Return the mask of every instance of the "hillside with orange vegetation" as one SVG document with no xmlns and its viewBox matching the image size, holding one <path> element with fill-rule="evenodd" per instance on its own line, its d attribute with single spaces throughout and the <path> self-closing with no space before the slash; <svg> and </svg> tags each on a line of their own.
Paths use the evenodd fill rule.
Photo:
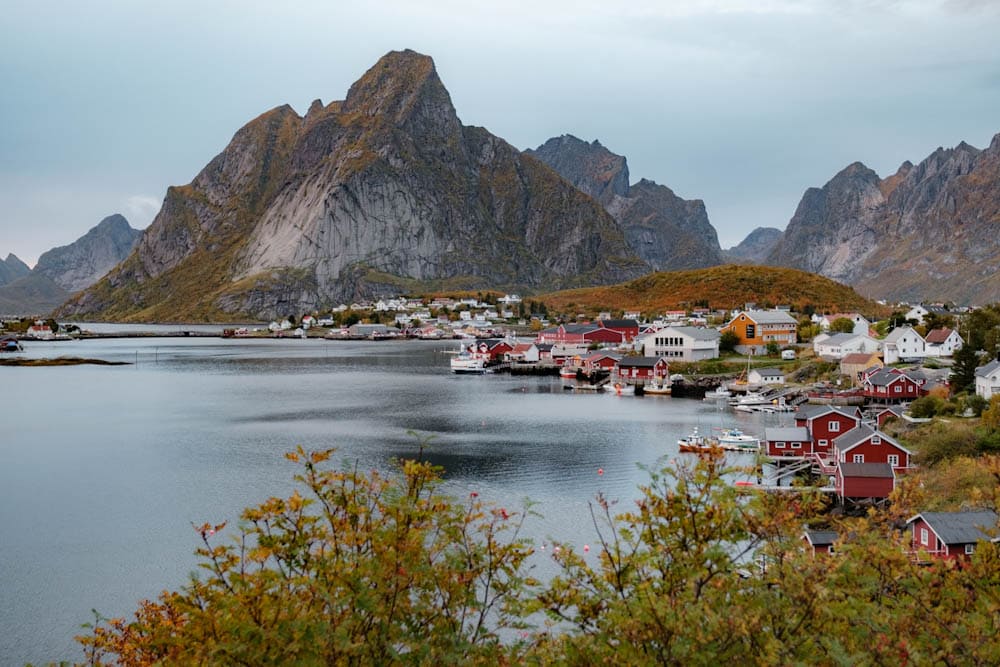
<svg viewBox="0 0 1000 667">
<path fill-rule="evenodd" d="M 868 315 L 889 314 L 886 308 L 863 297 L 849 287 L 818 275 L 792 269 L 739 265 L 726 265 L 704 269 L 654 273 L 626 283 L 609 286 L 559 291 L 538 297 L 551 309 L 562 312 L 580 311 L 590 313 L 605 310 L 637 310 L 646 314 L 704 306 L 712 308 L 741 308 L 748 302 L 756 303 L 758 307 L 789 305 L 799 313 L 810 306 L 817 312 L 858 312 Z"/>
</svg>

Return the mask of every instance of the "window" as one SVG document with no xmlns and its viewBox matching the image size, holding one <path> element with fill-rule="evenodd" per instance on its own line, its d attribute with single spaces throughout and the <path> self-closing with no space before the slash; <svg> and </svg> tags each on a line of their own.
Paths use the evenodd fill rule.
<svg viewBox="0 0 1000 667">
<path fill-rule="evenodd" d="M 796 449 L 801 449 L 801 442 L 792 442 L 791 444 L 791 448 Z"/>
<path fill-rule="evenodd" d="M 876 445 L 880 445 L 881 443 L 881 437 L 878 435 L 873 435 L 871 439 L 871 444 Z"/>
<path fill-rule="evenodd" d="M 887 463 L 893 467 L 899 467 L 899 455 L 888 455 L 887 459 Z"/>
<path fill-rule="evenodd" d="M 774 446 L 778 449 L 783 449 L 786 447 L 786 443 L 783 441 L 777 441 Z"/>
<path fill-rule="evenodd" d="M 840 430 L 840 422 L 836 420 L 834 420 L 830 422 L 829 427 L 829 431 L 832 432 L 839 432 Z"/>
<path fill-rule="evenodd" d="M 854 454 L 852 459 L 854 463 L 864 463 L 864 454 Z"/>
<path fill-rule="evenodd" d="M 966 544 L 964 548 L 965 554 L 967 555 L 971 555 L 974 553 L 975 549 L 975 544 Z"/>
<path fill-rule="evenodd" d="M 925 546 L 927 546 L 929 542 L 929 534 L 927 528 L 920 528 L 920 543 Z"/>
<path fill-rule="evenodd" d="M 746 338 L 751 339 L 756 337 L 756 329 L 754 324 L 746 324 Z"/>
<path fill-rule="evenodd" d="M 826 439 L 820 439 L 817 443 L 819 447 L 827 447 L 828 445 L 828 440 Z"/>
</svg>

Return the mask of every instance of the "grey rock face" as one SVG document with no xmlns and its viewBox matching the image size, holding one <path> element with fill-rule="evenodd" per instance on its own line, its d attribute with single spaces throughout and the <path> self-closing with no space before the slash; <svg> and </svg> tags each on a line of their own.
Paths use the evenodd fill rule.
<svg viewBox="0 0 1000 667">
<path fill-rule="evenodd" d="M 45 276 L 69 292 L 79 291 L 93 284 L 129 255 L 142 233 L 132 228 L 124 217 L 118 213 L 107 217 L 74 243 L 49 250 L 40 257 L 34 272 Z"/>
<path fill-rule="evenodd" d="M 7 284 L 29 274 L 31 270 L 26 264 L 13 254 L 11 252 L 5 260 L 0 260 L 0 286 Z"/>
<path fill-rule="evenodd" d="M 1000 220 L 1000 143 L 995 136 L 989 148 L 981 151 L 963 142 L 951 150 L 940 148 L 917 165 L 905 162 L 895 174 L 883 180 L 859 162 L 848 166 L 821 189 L 807 190 L 782 239 L 769 256 L 767 263 L 809 270 L 852 285 L 873 296 L 896 299 L 939 299 L 970 303 L 983 303 L 1000 300 L 1000 243 L 997 231 Z"/>
<path fill-rule="evenodd" d="M 740 262 L 761 263 L 765 261 L 770 253 L 783 236 L 782 230 L 768 227 L 758 227 L 751 232 L 740 244 L 724 251 L 726 258 L 731 261 Z"/>
<path fill-rule="evenodd" d="M 703 202 L 699 200 L 685 200 L 677 196 L 668 188 L 646 179 L 632 186 L 628 182 L 629 174 L 625 157 L 613 153 L 596 141 L 587 143 L 571 135 L 565 135 L 549 140 L 537 149 L 524 152 L 545 162 L 576 187 L 599 201 L 619 224 L 631 249 L 656 270 L 675 270 L 707 267 L 723 263 L 716 231 L 709 221 Z"/>
</svg>

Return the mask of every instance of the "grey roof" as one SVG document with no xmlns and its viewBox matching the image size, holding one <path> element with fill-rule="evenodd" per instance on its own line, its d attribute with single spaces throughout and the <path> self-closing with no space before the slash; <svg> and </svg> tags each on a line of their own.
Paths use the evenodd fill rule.
<svg viewBox="0 0 1000 667">
<path fill-rule="evenodd" d="M 562 326 L 565 333 L 578 334 L 584 334 L 595 330 L 601 328 L 601 327 L 595 324 L 564 324 Z M 554 328 L 556 329 L 548 330 L 552 333 L 558 333 L 558 327 Z"/>
<path fill-rule="evenodd" d="M 919 380 L 915 378 L 909 373 L 896 370 L 883 368 L 868 376 L 868 382 L 875 386 L 887 386 L 902 379 L 908 379 L 912 382 L 919 384 Z"/>
<path fill-rule="evenodd" d="M 637 321 L 633 319 L 606 319 L 598 321 L 606 328 L 637 328 L 639 325 Z"/>
<path fill-rule="evenodd" d="M 974 543 L 981 539 L 992 539 L 986 531 L 996 528 L 998 519 L 997 515 L 992 511 L 985 511 L 951 512 L 924 512 L 910 519 L 908 523 L 913 523 L 917 518 L 922 518 L 945 544 L 953 545 Z"/>
<path fill-rule="evenodd" d="M 786 312 L 782 311 L 772 310 L 767 311 L 749 310 L 745 314 L 759 324 L 797 324 L 797 321 Z"/>
<path fill-rule="evenodd" d="M 834 439 L 834 446 L 842 453 L 846 452 L 868 439 L 875 434 L 879 435 L 883 442 L 887 443 L 909 454 L 911 452 L 892 438 L 881 432 L 877 431 L 866 425 L 860 425 Z"/>
<path fill-rule="evenodd" d="M 751 371 L 755 371 L 762 376 L 767 375 L 775 375 L 784 376 L 784 372 L 782 369 L 771 367 L 765 368 L 755 368 Z"/>
<path fill-rule="evenodd" d="M 883 341 L 886 344 L 894 344 L 908 332 L 913 332 L 916 336 L 922 340 L 922 338 L 911 326 L 904 326 L 902 327 L 898 327 L 894 329 L 887 335 Z"/>
<path fill-rule="evenodd" d="M 618 364 L 619 366 L 642 367 L 652 367 L 663 358 L 661 357 L 624 357 L 619 360 Z"/>
<path fill-rule="evenodd" d="M 666 328 L 684 335 L 689 336 L 697 340 L 713 341 L 720 339 L 720 333 L 718 330 L 704 327 L 680 326 L 670 326 Z"/>
<path fill-rule="evenodd" d="M 804 534 L 809 543 L 813 546 L 828 546 L 834 543 L 838 537 L 838 533 L 836 531 L 824 530 L 806 530 Z"/>
<path fill-rule="evenodd" d="M 988 377 L 998 370 L 1000 367 L 1000 360 L 995 360 L 983 366 L 976 368 L 975 373 L 976 377 Z"/>
<path fill-rule="evenodd" d="M 859 334 L 849 333 L 837 333 L 830 336 L 819 343 L 821 345 L 832 345 L 837 346 L 842 345 L 860 336 Z"/>
<path fill-rule="evenodd" d="M 841 462 L 839 465 L 840 472 L 843 477 L 882 478 L 888 478 L 890 479 L 894 477 L 892 466 L 887 463 L 851 463 Z"/>
<path fill-rule="evenodd" d="M 805 404 L 799 406 L 794 415 L 795 419 L 811 419 L 820 416 L 829 412 L 834 412 L 853 419 L 858 420 L 859 418 L 855 412 L 849 412 L 838 406 L 813 404 Z"/>
<path fill-rule="evenodd" d="M 808 429 L 804 427 L 771 427 L 765 429 L 764 440 L 770 442 L 776 441 L 795 442 L 807 442 L 811 440 Z"/>
</svg>

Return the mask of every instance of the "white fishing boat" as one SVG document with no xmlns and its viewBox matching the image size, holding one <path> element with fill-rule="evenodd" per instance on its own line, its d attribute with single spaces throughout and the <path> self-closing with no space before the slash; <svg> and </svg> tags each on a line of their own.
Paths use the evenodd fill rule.
<svg viewBox="0 0 1000 667">
<path fill-rule="evenodd" d="M 643 393 L 653 395 L 670 395 L 672 390 L 671 382 L 662 382 L 658 384 L 652 383 L 643 386 Z"/>
<path fill-rule="evenodd" d="M 604 391 L 621 396 L 622 395 L 634 395 L 635 391 L 635 386 L 619 383 L 615 383 L 613 384 L 609 383 L 604 385 Z"/>
<path fill-rule="evenodd" d="M 486 357 L 472 352 L 470 349 L 463 345 L 459 352 L 450 361 L 450 367 L 452 372 L 458 374 L 482 374 L 486 372 Z"/>
<path fill-rule="evenodd" d="M 689 435 L 678 439 L 678 447 L 680 452 L 687 452 L 692 453 L 707 452 L 717 445 L 711 440 L 700 434 L 696 426 Z"/>
<path fill-rule="evenodd" d="M 711 402 L 730 399 L 732 397 L 732 393 L 727 389 L 725 385 L 719 385 L 713 392 L 706 392 L 704 399 L 707 402 Z"/>
<path fill-rule="evenodd" d="M 756 437 L 746 434 L 741 430 L 737 428 L 722 429 L 720 433 L 715 439 L 719 446 L 724 450 L 751 453 L 757 453 L 760 448 L 760 439 Z"/>
</svg>

